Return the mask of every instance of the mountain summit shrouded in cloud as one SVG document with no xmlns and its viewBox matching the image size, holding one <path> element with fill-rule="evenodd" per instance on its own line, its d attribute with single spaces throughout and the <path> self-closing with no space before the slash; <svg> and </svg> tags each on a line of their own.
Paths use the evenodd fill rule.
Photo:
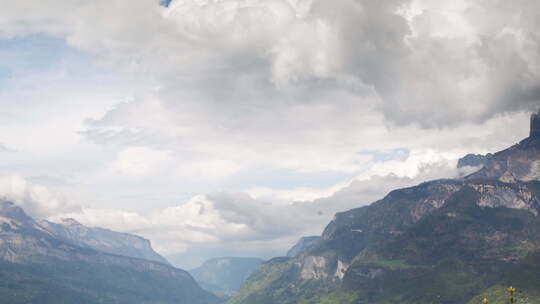
<svg viewBox="0 0 540 304">
<path fill-rule="evenodd" d="M 34 217 L 56 221 L 70 216 L 84 225 L 140 234 L 151 240 L 159 254 L 196 260 L 193 252 L 204 253 L 204 258 L 234 254 L 267 258 L 283 254 L 302 236 L 319 234 L 336 213 L 370 203 L 392 189 L 411 186 L 430 179 L 459 177 L 468 174 L 472 165 L 456 169 L 457 159 L 469 153 L 482 154 L 502 149 L 527 135 L 529 113 L 540 106 L 540 2 L 529 0 L 508 1 L 346 0 L 280 0 L 250 1 L 174 0 L 16 1 L 0 0 L 0 196 L 16 202 Z"/>
</svg>

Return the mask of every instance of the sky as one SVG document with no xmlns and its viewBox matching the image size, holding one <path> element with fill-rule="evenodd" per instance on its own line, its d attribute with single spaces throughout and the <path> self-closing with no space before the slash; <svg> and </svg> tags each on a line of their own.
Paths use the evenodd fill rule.
<svg viewBox="0 0 540 304">
<path fill-rule="evenodd" d="M 528 136 L 529 114 L 540 106 L 540 1 L 464 0 L 451 1 L 427 0 L 171 0 L 68 0 L 0 1 L 0 196 L 15 201 L 34 217 L 55 220 L 69 216 L 85 224 L 138 234 L 151 240 L 155 249 L 179 266 L 190 269 L 207 258 L 225 255 L 270 257 L 284 254 L 301 236 L 320 234 L 335 213 L 369 204 L 396 188 L 411 186 L 430 179 L 462 177 L 470 168 L 456 169 L 457 158 L 469 153 L 487 153 L 503 149 Z"/>
</svg>

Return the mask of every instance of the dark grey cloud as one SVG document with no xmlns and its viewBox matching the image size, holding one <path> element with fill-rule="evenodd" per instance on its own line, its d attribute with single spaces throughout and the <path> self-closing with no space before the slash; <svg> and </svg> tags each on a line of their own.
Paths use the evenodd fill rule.
<svg viewBox="0 0 540 304">
<path fill-rule="evenodd" d="M 324 90 L 342 90 L 358 95 L 358 107 L 364 106 L 364 101 L 372 92 L 365 88 L 372 87 L 380 102 L 374 106 L 390 123 L 399 125 L 418 124 L 424 127 L 438 127 L 454 126 L 467 122 L 482 122 L 501 114 L 531 110 L 539 106 L 540 60 L 540 31 L 537 23 L 540 18 L 538 4 L 532 0 L 510 5 L 500 1 L 490 4 L 480 0 L 449 4 L 442 1 L 377 1 L 341 0 L 337 1 L 313 1 L 303 19 L 293 20 L 284 27 L 276 29 L 280 35 L 266 37 L 253 46 L 250 40 L 243 42 L 244 48 L 231 48 L 221 45 L 227 55 L 214 57 L 213 66 L 225 68 L 205 70 L 212 76 L 200 77 L 194 87 L 203 88 L 207 96 L 201 95 L 199 101 L 210 101 L 210 107 L 221 113 L 252 114 L 245 109 L 268 111 L 276 105 L 314 103 L 321 98 L 313 98 L 312 93 L 320 94 Z M 203 16 L 211 10 L 220 11 L 219 4 L 204 11 L 193 10 Z M 235 28 L 224 28 L 225 38 L 234 33 Z M 239 17 L 233 21 L 244 25 L 245 19 Z M 181 14 L 172 14 L 170 19 L 180 18 Z M 195 32 L 200 38 L 205 32 Z M 340 100 L 335 98 L 334 103 L 339 104 Z M 253 24 L 255 33 L 259 29 Z M 525 7 L 528 13 L 521 13 Z M 351 79 L 357 82 L 351 86 Z"/>
<path fill-rule="evenodd" d="M 539 105 L 540 28 L 538 24 L 540 7 L 536 0 L 522 0 L 514 2 L 474 0 L 464 1 L 386 0 L 382 1 L 354 0 L 323 1 L 281 0 L 248 3 L 241 1 L 211 2 L 204 5 L 196 1 L 171 1 L 165 8 L 157 1 L 133 2 L 116 0 L 114 5 L 107 1 L 98 1 L 95 5 L 107 8 L 107 14 L 99 15 L 81 2 L 65 1 L 78 16 L 64 16 L 37 4 L 33 14 L 20 16 L 21 4 L 10 4 L 5 9 L 5 31 L 11 34 L 30 31 L 41 25 L 42 31 L 65 37 L 72 46 L 99 54 L 108 60 L 154 81 L 178 103 L 184 103 L 186 98 L 198 103 L 203 111 L 215 118 L 227 113 L 238 114 L 272 110 L 275 104 L 291 103 L 300 104 L 313 100 L 309 94 L 325 86 L 354 93 L 361 104 L 370 91 L 356 89 L 359 85 L 344 88 L 343 83 L 356 82 L 373 89 L 380 100 L 376 107 L 390 123 L 401 125 L 415 123 L 427 127 L 454 126 L 464 122 L 480 122 L 503 113 L 531 110 Z M 134 13 L 129 18 L 121 15 L 127 8 Z M 101 20 L 99 28 L 92 22 L 96 17 Z M 57 20 L 51 24 L 43 24 L 48 19 Z M 193 91 L 189 97 L 180 92 Z"/>
<path fill-rule="evenodd" d="M 537 23 L 540 18 L 540 5 L 534 1 L 522 1 L 518 3 L 474 1 L 469 1 L 456 10 L 446 9 L 443 2 L 415 1 L 419 3 L 426 2 L 428 6 L 409 19 L 403 14 L 397 13 L 400 8 L 404 8 L 416 2 L 404 1 L 342 1 L 333 2 L 315 1 L 312 14 L 338 25 L 342 38 L 346 72 L 356 76 L 365 83 L 373 86 L 382 100 L 378 107 L 391 123 L 404 124 L 417 123 L 426 127 L 437 127 L 460 124 L 466 121 L 482 121 L 502 113 L 517 111 L 529 111 L 540 106 L 539 86 L 540 80 L 540 28 Z M 460 18 L 459 24 L 444 23 L 453 18 Z"/>
</svg>

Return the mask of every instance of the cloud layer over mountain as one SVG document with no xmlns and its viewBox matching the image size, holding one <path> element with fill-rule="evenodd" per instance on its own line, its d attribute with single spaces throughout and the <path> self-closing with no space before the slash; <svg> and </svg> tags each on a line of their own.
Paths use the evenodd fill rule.
<svg viewBox="0 0 540 304">
<path fill-rule="evenodd" d="M 540 106 L 540 2 L 529 0 L 508 1 L 346 0 L 173 0 L 166 8 L 157 0 L 49 0 L 34 2 L 0 0 L 0 103 L 4 112 L 0 142 L 0 195 L 11 197 L 40 216 L 73 216 L 87 224 L 140 233 L 155 240 L 162 252 L 174 252 L 206 242 L 226 246 L 247 245 L 258 248 L 294 242 L 299 235 L 318 233 L 335 212 L 365 204 L 381 197 L 389 190 L 431 178 L 455 176 L 455 159 L 469 152 L 482 153 L 499 150 L 527 135 L 528 112 Z"/>
</svg>

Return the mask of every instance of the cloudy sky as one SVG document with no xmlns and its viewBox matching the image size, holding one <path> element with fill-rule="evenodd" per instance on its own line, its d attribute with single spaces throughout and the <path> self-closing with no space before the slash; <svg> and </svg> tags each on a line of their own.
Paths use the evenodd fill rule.
<svg viewBox="0 0 540 304">
<path fill-rule="evenodd" d="M 35 217 L 56 219 L 69 216 L 85 224 L 136 233 L 151 239 L 156 249 L 183 267 L 192 267 L 206 256 L 233 255 L 269 257 L 282 254 L 302 235 L 319 234 L 336 212 L 368 204 L 391 190 L 436 178 L 460 176 L 455 161 L 466 153 L 484 153 L 500 150 L 527 136 L 529 112 L 540 106 L 540 2 L 532 0 L 379 0 L 171 0 L 60 0 L 20 1 L 0 0 L 0 196 L 16 201 Z"/>
</svg>

